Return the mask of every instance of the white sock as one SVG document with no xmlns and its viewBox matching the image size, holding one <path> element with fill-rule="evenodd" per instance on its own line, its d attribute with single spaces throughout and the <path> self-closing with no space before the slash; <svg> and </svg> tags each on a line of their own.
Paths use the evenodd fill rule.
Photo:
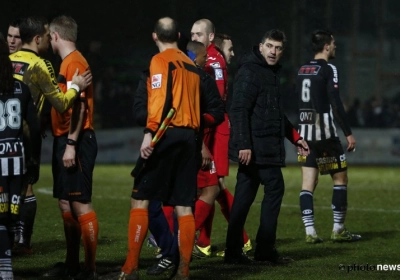
<svg viewBox="0 0 400 280">
<path fill-rule="evenodd" d="M 311 235 L 315 237 L 317 236 L 316 231 L 314 227 L 315 226 L 309 226 L 305 228 L 306 230 L 306 235 Z"/>
<path fill-rule="evenodd" d="M 333 227 L 333 231 L 337 233 L 341 233 L 344 229 L 344 224 L 342 223 L 334 223 Z"/>
</svg>

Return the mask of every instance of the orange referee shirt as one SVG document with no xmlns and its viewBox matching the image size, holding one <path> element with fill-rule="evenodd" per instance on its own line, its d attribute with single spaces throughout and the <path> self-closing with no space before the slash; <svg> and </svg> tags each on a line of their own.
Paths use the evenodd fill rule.
<svg viewBox="0 0 400 280">
<path fill-rule="evenodd" d="M 72 78 L 77 68 L 79 69 L 79 75 L 89 69 L 89 66 L 86 60 L 81 53 L 77 49 L 64 58 L 61 64 L 60 71 L 57 80 L 59 86 L 64 93 L 71 86 Z M 68 134 L 70 127 L 70 121 L 72 112 L 72 108 L 62 114 L 57 112 L 53 107 L 51 111 L 52 125 L 53 136 L 59 136 L 63 135 Z M 81 130 L 86 129 L 93 129 L 93 84 L 91 84 L 85 91 L 80 94 L 81 100 L 84 100 L 86 109 L 82 125 Z"/>
<path fill-rule="evenodd" d="M 186 127 L 198 130 L 200 123 L 200 78 L 195 65 L 183 52 L 176 48 L 172 48 L 159 53 L 152 58 L 150 65 L 150 76 L 151 82 L 148 86 L 148 115 L 146 129 L 156 132 L 162 121 L 164 106 L 168 111 L 171 106 L 176 109 L 176 113 L 172 120 L 170 125 L 174 127 Z"/>
</svg>

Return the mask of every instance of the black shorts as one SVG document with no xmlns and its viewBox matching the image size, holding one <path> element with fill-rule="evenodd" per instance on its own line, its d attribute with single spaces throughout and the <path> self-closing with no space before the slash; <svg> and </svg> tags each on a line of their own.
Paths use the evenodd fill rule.
<svg viewBox="0 0 400 280">
<path fill-rule="evenodd" d="M 347 170 L 347 163 L 345 154 L 339 138 L 332 138 L 330 139 L 312 142 L 308 142 L 310 150 L 310 154 L 304 161 L 304 157 L 299 156 L 299 162 L 303 162 L 303 166 L 306 167 L 318 168 L 321 175 L 332 174 L 340 172 Z"/>
<path fill-rule="evenodd" d="M 135 178 L 132 194 L 132 198 L 140 200 L 159 200 L 169 205 L 176 206 L 193 206 L 197 195 L 197 181 L 198 161 L 196 137 L 196 133 L 193 129 L 181 128 L 169 128 L 165 133 L 163 137 L 157 144 L 140 175 Z"/>
<path fill-rule="evenodd" d="M 63 164 L 63 156 L 66 148 L 67 136 L 54 137 L 52 162 L 53 182 L 53 197 L 55 198 L 72 201 L 77 201 L 90 202 L 92 194 L 92 186 L 93 172 L 98 149 L 96 137 L 94 131 L 90 130 L 86 130 L 81 132 L 76 145 L 76 166 L 69 168 L 65 168 Z"/>
<path fill-rule="evenodd" d="M 18 175 L 16 176 L 0 176 L 0 219 L 9 221 L 10 218 L 13 222 L 18 220 L 21 202 L 21 194 L 23 175 Z"/>
</svg>

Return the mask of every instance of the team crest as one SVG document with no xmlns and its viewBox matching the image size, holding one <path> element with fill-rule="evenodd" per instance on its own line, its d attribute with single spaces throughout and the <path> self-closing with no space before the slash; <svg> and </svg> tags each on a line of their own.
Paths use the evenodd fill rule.
<svg viewBox="0 0 400 280">
<path fill-rule="evenodd" d="M 152 85 L 152 89 L 161 88 L 162 74 L 156 74 L 152 76 L 151 85 Z"/>
<path fill-rule="evenodd" d="M 210 66 L 213 68 L 221 68 L 220 63 L 218 62 L 213 62 L 215 63 L 210 63 Z"/>
</svg>

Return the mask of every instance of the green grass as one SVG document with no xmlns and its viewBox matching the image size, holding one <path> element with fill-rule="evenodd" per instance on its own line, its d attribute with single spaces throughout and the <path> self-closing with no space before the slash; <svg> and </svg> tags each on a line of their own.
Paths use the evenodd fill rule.
<svg viewBox="0 0 400 280">
<path fill-rule="evenodd" d="M 316 229 L 318 233 L 326 242 L 314 245 L 304 244 L 304 230 L 299 212 L 298 199 L 301 181 L 300 168 L 296 166 L 283 169 L 286 186 L 286 190 L 279 219 L 277 247 L 282 255 L 294 258 L 295 262 L 287 266 L 279 267 L 255 266 L 229 266 L 224 264 L 221 258 L 215 256 L 205 260 L 194 259 L 191 265 L 191 279 L 308 279 L 400 279 L 400 271 L 361 271 L 366 265 L 387 264 L 400 264 L 400 237 L 399 176 L 400 168 L 349 167 L 349 187 L 348 198 L 349 208 L 345 225 L 352 231 L 362 235 L 362 241 L 350 244 L 334 244 L 328 241 L 332 228 L 332 213 L 331 209 L 332 183 L 329 176 L 322 176 L 314 197 Z M 122 165 L 98 165 L 95 169 L 93 201 L 99 222 L 99 243 L 97 255 L 97 266 L 100 274 L 124 263 L 127 241 L 127 226 L 129 214 L 132 180 L 129 175 L 132 166 Z M 56 200 L 52 198 L 52 180 L 50 166 L 44 165 L 41 169 L 41 178 L 35 189 L 38 202 L 38 209 L 34 231 L 33 242 L 34 255 L 14 258 L 13 262 L 15 275 L 27 279 L 41 279 L 39 276 L 56 262 L 64 260 L 65 249 L 62 222 Z M 213 250 L 222 250 L 224 246 L 227 224 L 217 206 L 213 229 L 212 242 Z M 263 195 L 261 187 L 259 193 L 252 207 L 247 220 L 246 229 L 253 242 L 253 247 L 259 220 L 260 203 Z M 153 250 L 143 246 L 140 261 L 141 279 L 166 279 L 167 275 L 157 277 L 146 275 L 144 270 L 156 262 L 152 254 Z M 231 166 L 230 176 L 226 178 L 227 184 L 233 193 L 235 184 L 236 166 Z M 357 269 L 358 264 L 362 266 L 356 271 L 347 272 L 348 266 Z M 344 271 L 339 270 L 340 263 L 346 266 Z M 81 251 L 81 262 L 83 259 L 83 251 Z"/>
</svg>

